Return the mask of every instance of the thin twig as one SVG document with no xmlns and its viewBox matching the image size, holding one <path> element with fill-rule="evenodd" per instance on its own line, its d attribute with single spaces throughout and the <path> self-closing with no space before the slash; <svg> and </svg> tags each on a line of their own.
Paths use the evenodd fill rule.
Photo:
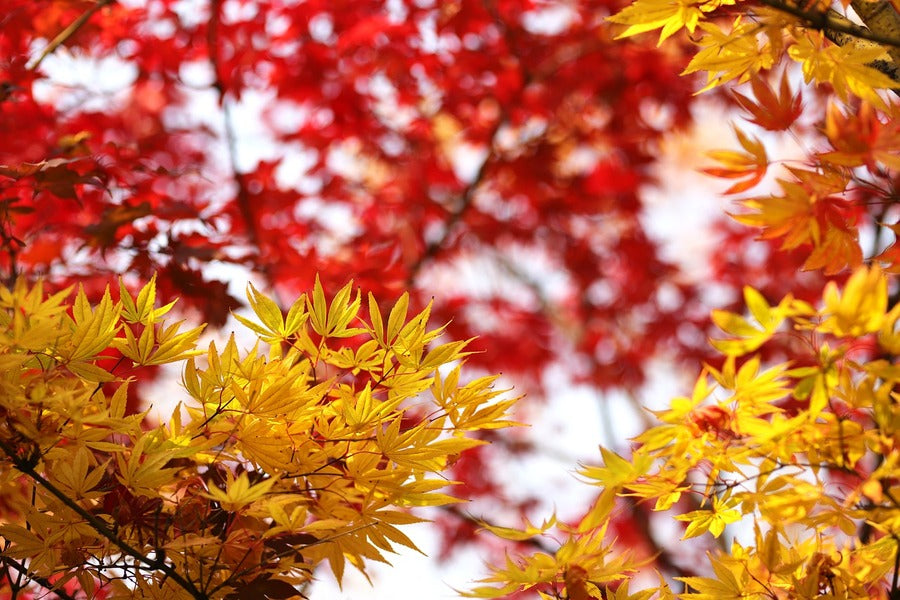
<svg viewBox="0 0 900 600">
<path fill-rule="evenodd" d="M 67 27 L 56 36 L 44 49 L 35 61 L 26 68 L 33 70 L 37 69 L 44 59 L 62 45 L 70 38 L 97 12 L 106 6 L 110 5 L 117 0 L 97 0 L 96 4 L 89 8 Z"/>
<path fill-rule="evenodd" d="M 460 509 L 454 504 L 443 505 L 438 507 L 444 512 L 453 516 L 465 522 L 478 527 L 483 527 L 485 524 L 494 526 L 485 520 L 477 518 Z M 519 540 L 519 543 L 529 546 L 538 551 L 553 556 L 557 553 L 555 550 L 535 535 L 523 540 Z"/>
<path fill-rule="evenodd" d="M 440 236 L 428 244 L 423 252 L 409 268 L 406 283 L 407 287 L 411 287 L 423 266 L 437 256 L 443 249 L 453 232 L 455 227 L 462 219 L 471 206 L 476 193 L 485 179 L 489 165 L 496 157 L 495 143 L 497 134 L 503 123 L 503 119 L 498 119 L 491 134 L 488 144 L 488 153 L 478 170 L 474 178 L 467 185 L 460 196 L 456 206 L 450 213 L 444 224 L 444 228 Z"/>
<path fill-rule="evenodd" d="M 457 205 L 450 213 L 444 224 L 444 229 L 439 238 L 428 244 L 424 251 L 410 267 L 406 282 L 407 287 L 411 287 L 423 266 L 437 256 L 443 249 L 452 234 L 456 226 L 462 219 L 471 206 L 476 193 L 486 177 L 489 165 L 497 159 L 497 136 L 502 127 L 506 123 L 505 108 L 501 106 L 501 111 L 488 138 L 487 145 L 488 153 L 472 180 L 466 186 L 459 198 Z M 493 2 L 485 2 L 483 6 L 490 15 L 495 25 L 509 46 L 509 31 L 505 23 L 497 12 Z M 523 71 L 523 89 L 530 79 L 530 75 Z"/>
</svg>

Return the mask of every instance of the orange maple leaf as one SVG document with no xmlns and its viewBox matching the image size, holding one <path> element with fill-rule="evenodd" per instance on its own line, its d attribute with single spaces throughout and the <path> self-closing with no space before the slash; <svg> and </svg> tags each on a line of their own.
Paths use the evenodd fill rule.
<svg viewBox="0 0 900 600">
<path fill-rule="evenodd" d="M 854 206 L 839 196 L 846 188 L 847 176 L 839 171 L 809 171 L 790 168 L 790 172 L 797 178 L 793 181 L 777 180 L 784 194 L 752 198 L 742 201 L 741 205 L 755 212 L 743 214 L 728 213 L 736 220 L 744 224 L 762 228 L 759 239 L 775 239 L 783 237 L 782 249 L 792 249 L 806 244 L 813 247 L 803 269 L 823 269 L 826 274 L 833 274 L 848 266 L 858 266 L 862 261 L 862 253 L 859 245 Z"/>
<path fill-rule="evenodd" d="M 734 129 L 739 142 L 746 152 L 742 152 L 730 150 L 718 150 L 707 153 L 709 157 L 724 165 L 723 167 L 714 167 L 702 169 L 702 172 L 712 176 L 729 179 L 742 179 L 725 190 L 724 194 L 737 194 L 752 188 L 760 182 L 766 173 L 769 163 L 765 148 L 758 138 L 751 138 L 736 127 Z"/>
<path fill-rule="evenodd" d="M 824 131 L 835 151 L 820 154 L 821 159 L 830 163 L 851 168 L 865 166 L 871 171 L 876 171 L 878 162 L 892 169 L 900 169 L 900 126 L 897 122 L 896 108 L 892 107 L 888 120 L 882 121 L 877 112 L 870 104 L 863 102 L 859 108 L 846 114 L 834 104 L 830 104 L 827 111 Z"/>
<path fill-rule="evenodd" d="M 762 77 L 755 77 L 750 81 L 755 101 L 735 91 L 731 91 L 739 105 L 750 114 L 749 121 L 771 131 L 780 131 L 787 130 L 802 113 L 802 94 L 799 92 L 794 96 L 785 72 L 781 79 L 779 93 L 775 91 Z"/>
<path fill-rule="evenodd" d="M 825 275 L 832 275 L 842 271 L 845 267 L 856 268 L 862 264 L 863 255 L 858 240 L 856 228 L 844 228 L 837 225 L 827 228 L 822 242 L 816 245 L 803 266 L 803 270 L 813 270 L 822 269 Z"/>
<path fill-rule="evenodd" d="M 872 261 L 884 263 L 884 271 L 891 273 L 900 273 L 900 244 L 897 242 L 900 241 L 900 223 L 896 223 L 892 225 L 884 225 L 894 233 L 896 239 L 891 244 L 875 257 Z"/>
</svg>

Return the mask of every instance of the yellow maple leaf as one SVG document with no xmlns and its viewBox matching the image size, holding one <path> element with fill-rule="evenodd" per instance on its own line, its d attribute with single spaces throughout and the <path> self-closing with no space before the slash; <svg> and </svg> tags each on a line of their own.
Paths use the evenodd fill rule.
<svg viewBox="0 0 900 600">
<path fill-rule="evenodd" d="M 897 321 L 900 316 L 900 305 L 896 305 L 886 314 L 878 335 L 878 343 L 881 348 L 890 354 L 896 354 L 900 353 L 900 331 L 897 330 Z"/>
<path fill-rule="evenodd" d="M 758 38 L 761 28 L 757 23 L 742 23 L 739 16 L 733 23 L 731 31 L 727 33 L 714 23 L 700 22 L 697 26 L 705 33 L 697 43 L 702 49 L 692 59 L 682 75 L 703 71 L 707 71 L 707 85 L 696 93 L 701 93 L 732 80 L 742 83 L 757 75 L 760 71 L 770 69 L 776 61 L 771 44 L 760 44 Z"/>
<path fill-rule="evenodd" d="M 714 310 L 711 315 L 713 322 L 731 338 L 711 340 L 711 344 L 722 353 L 729 356 L 740 356 L 756 350 L 772 337 L 790 313 L 793 297 L 787 296 L 777 306 L 771 307 L 760 293 L 749 286 L 745 286 L 744 291 L 745 302 L 755 323 L 739 314 L 721 310 Z"/>
<path fill-rule="evenodd" d="M 862 267 L 854 272 L 847 282 L 841 294 L 835 282 L 829 282 L 823 293 L 824 307 L 823 314 L 826 318 L 816 329 L 821 332 L 830 333 L 839 337 L 858 337 L 880 331 L 885 320 L 888 304 L 887 281 L 879 266 L 874 265 L 870 268 Z"/>
<path fill-rule="evenodd" d="M 247 473 L 243 471 L 236 479 L 230 469 L 226 474 L 227 479 L 225 490 L 215 487 L 210 487 L 208 492 L 200 494 L 218 502 L 223 509 L 229 511 L 238 511 L 263 498 L 268 494 L 277 479 L 271 477 L 251 485 Z"/>
<path fill-rule="evenodd" d="M 726 525 L 741 520 L 741 511 L 734 507 L 737 503 L 732 499 L 722 500 L 714 496 L 711 509 L 700 509 L 676 516 L 675 520 L 686 521 L 688 525 L 682 539 L 686 539 L 698 536 L 708 532 L 718 538 L 724 531 Z"/>
<path fill-rule="evenodd" d="M 628 26 L 617 38 L 622 38 L 661 28 L 659 44 L 683 28 L 693 33 L 705 13 L 714 9 L 720 3 L 701 0 L 638 0 L 607 19 L 614 23 L 623 24 Z"/>
<path fill-rule="evenodd" d="M 834 45 L 826 41 L 823 34 L 816 32 L 809 32 L 796 38 L 795 43 L 788 48 L 788 55 L 794 60 L 801 63 L 806 82 L 830 83 L 841 100 L 847 102 L 851 93 L 879 107 L 885 107 L 885 101 L 877 94 L 877 90 L 891 89 L 897 84 L 885 74 L 868 65 L 883 56 L 885 51 L 880 47 L 862 48 L 849 44 L 842 46 Z"/>
<path fill-rule="evenodd" d="M 79 289 L 73 308 L 73 331 L 65 347 L 61 349 L 61 355 L 69 361 L 75 361 L 92 358 L 110 345 L 120 327 L 119 318 L 122 308 L 121 304 L 113 303 L 107 287 L 101 300 L 95 307 L 91 307 L 83 288 Z"/>
<path fill-rule="evenodd" d="M 362 301 L 358 290 L 355 298 L 351 300 L 353 281 L 349 282 L 336 294 L 330 303 L 326 300 L 324 290 L 317 274 L 312 297 L 306 299 L 306 311 L 309 315 L 309 321 L 314 331 L 324 338 L 328 337 L 337 338 L 351 337 L 365 332 L 364 329 L 347 326 L 357 315 Z M 273 315 L 272 323 L 284 330 L 284 322 L 279 324 Z M 271 307 L 267 310 L 271 312 Z M 280 310 L 278 316 L 280 320 Z"/>
<path fill-rule="evenodd" d="M 693 590 L 692 593 L 681 596 L 690 598 L 694 600 L 738 600 L 749 597 L 745 594 L 746 586 L 743 574 L 747 572 L 743 563 L 738 562 L 732 567 L 724 563 L 727 557 L 710 557 L 710 562 L 716 577 L 702 577 L 698 576 L 686 577 L 676 577 L 675 579 L 680 581 Z M 741 580 L 736 575 L 734 570 L 741 574 Z"/>
<path fill-rule="evenodd" d="M 550 519 L 544 520 L 540 526 L 533 525 L 530 521 L 526 520 L 524 529 L 511 528 L 493 525 L 484 521 L 479 520 L 478 522 L 481 527 L 497 536 L 507 540 L 520 541 L 524 541 L 544 534 L 552 527 L 556 524 L 556 517 L 554 514 Z"/>
<path fill-rule="evenodd" d="M 121 278 L 119 279 L 120 291 L 120 301 L 123 307 L 122 312 L 123 319 L 129 323 L 142 323 L 146 325 L 150 325 L 170 311 L 176 303 L 174 300 L 165 306 L 158 308 L 154 308 L 156 297 L 156 274 L 154 273 L 149 282 L 141 289 L 136 298 L 132 298 Z"/>
</svg>

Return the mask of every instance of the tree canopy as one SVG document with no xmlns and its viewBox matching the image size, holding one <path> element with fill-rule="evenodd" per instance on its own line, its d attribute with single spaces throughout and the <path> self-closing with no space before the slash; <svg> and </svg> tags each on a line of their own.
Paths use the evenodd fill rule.
<svg viewBox="0 0 900 600">
<path fill-rule="evenodd" d="M 346 561 L 357 567 L 408 540 L 398 527 L 415 519 L 402 508 L 451 502 L 440 488 L 457 479 L 459 497 L 485 501 L 435 513 L 447 548 L 504 539 L 511 557 L 469 593 L 486 598 L 528 592 L 550 598 L 705 597 L 895 597 L 898 592 L 894 411 L 897 302 L 897 102 L 900 14 L 889 2 L 811 3 L 701 0 L 424 2 L 10 0 L 0 21 L 0 316 L 4 390 L 0 440 L 2 486 L 0 593 L 14 597 L 51 589 L 59 596 L 300 597 L 317 565 L 327 560 L 338 579 Z M 535 496 L 506 489 L 497 470 L 510 457 L 541 453 L 541 442 L 507 429 L 514 397 L 493 388 L 499 371 L 533 405 L 556 393 L 546 376 L 553 368 L 604 397 L 622 391 L 648 426 L 635 440 L 618 440 L 579 472 L 597 491 L 596 501 L 574 520 L 534 515 Z M 649 225 L 664 140 L 713 124 L 703 111 L 712 104 L 733 111 L 735 142 L 710 154 L 706 174 L 726 181 L 723 209 L 699 235 L 715 236 L 715 247 L 699 275 L 671 256 Z M 662 361 L 699 375 L 694 390 L 651 415 L 641 408 L 643 386 Z M 167 424 L 152 423 L 145 412 L 160 365 L 182 361 L 185 399 Z M 172 310 L 217 329 L 241 306 L 237 324 L 260 343 L 247 349 L 232 341 L 199 349 L 200 328 L 173 322 Z M 245 302 L 228 283 L 235 272 L 252 274 Z M 510 526 L 510 513 L 543 525 Z"/>
</svg>

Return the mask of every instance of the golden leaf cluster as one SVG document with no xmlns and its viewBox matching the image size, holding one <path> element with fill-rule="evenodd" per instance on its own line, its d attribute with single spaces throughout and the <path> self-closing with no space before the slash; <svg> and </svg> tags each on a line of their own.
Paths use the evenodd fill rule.
<svg viewBox="0 0 900 600">
<path fill-rule="evenodd" d="M 802 268 L 831 275 L 863 265 L 865 254 L 860 245 L 860 229 L 897 225 L 869 214 L 867 207 L 892 193 L 900 159 L 896 94 L 900 89 L 900 15 L 895 2 L 853 0 L 837 3 L 778 0 L 750 3 L 737 0 L 635 0 L 608 20 L 620 27 L 619 38 L 659 30 L 659 44 L 684 29 L 697 49 L 682 75 L 705 74 L 705 84 L 698 93 L 718 87 L 750 84 L 752 95 L 730 91 L 751 122 L 767 131 L 762 139 L 734 127 L 741 150 L 718 150 L 708 154 L 715 164 L 703 170 L 706 174 L 734 181 L 724 194 L 738 194 L 771 182 L 778 190 L 739 200 L 741 208 L 732 215 L 740 223 L 760 229 L 760 240 L 781 240 L 781 250 L 799 249 L 808 257 Z M 774 145 L 780 139 L 782 145 L 807 145 L 801 167 L 774 157 L 763 142 Z M 793 91 L 787 74 L 801 71 L 804 80 L 824 102 L 803 103 L 802 93 Z M 898 270 L 898 250 L 894 245 L 877 256 L 878 260 L 891 263 L 889 270 Z M 784 162 L 788 176 L 766 179 Z M 781 69 L 781 82 L 777 92 L 769 82 L 775 78 Z M 822 119 L 812 121 L 818 111 Z"/>
<path fill-rule="evenodd" d="M 87 597 L 128 598 L 280 598 L 301 597 L 316 568 L 327 561 L 339 581 L 347 563 L 363 571 L 367 561 L 381 561 L 399 545 L 415 548 L 401 526 L 420 520 L 405 509 L 457 502 L 445 489 L 451 483 L 440 473 L 464 451 L 480 443 L 470 433 L 510 425 L 505 415 L 515 400 L 494 387 L 494 376 L 465 382 L 461 374 L 466 342 L 440 343 L 441 328 L 429 329 L 429 310 L 410 315 L 406 294 L 385 314 L 371 295 L 363 311 L 360 294 L 347 285 L 329 300 L 318 280 L 312 294 L 301 296 L 284 314 L 270 298 L 251 287 L 247 294 L 255 318 L 238 317 L 259 339 L 255 346 L 241 349 L 233 336 L 224 344 L 197 348 L 201 329 L 165 320 L 173 305 L 157 307 L 154 279 L 133 297 L 122 284 L 117 302 L 109 291 L 93 306 L 80 289 L 71 305 L 66 291 L 47 297 L 40 284 L 0 288 L 0 546 L 14 580 L 59 590 L 74 579 Z M 129 387 L 141 384 L 145 367 L 184 361 L 183 382 L 187 394 L 168 422 L 155 426 L 128 408 Z"/>
<path fill-rule="evenodd" d="M 660 29 L 659 44 L 684 29 L 700 49 L 693 57 L 683 74 L 702 72 L 708 76 L 702 92 L 732 81 L 743 84 L 788 58 L 801 66 L 806 81 L 831 85 L 842 100 L 846 101 L 851 94 L 880 106 L 885 102 L 876 91 L 894 88 L 898 83 L 876 67 L 877 61 L 889 59 L 889 47 L 865 38 L 848 40 L 852 35 L 830 36 L 841 44 L 834 43 L 825 37 L 830 33 L 829 24 L 843 33 L 848 22 L 843 15 L 812 12 L 808 14 L 793 4 L 774 1 L 764 3 L 765 8 L 734 0 L 635 0 L 608 20 L 624 27 L 617 37 L 622 38 Z M 876 22 L 870 24 L 879 33 Z"/>
<path fill-rule="evenodd" d="M 720 366 L 705 366 L 690 396 L 675 398 L 666 409 L 655 412 L 657 423 L 635 438 L 630 456 L 602 449 L 602 464 L 582 467 L 580 475 L 601 490 L 593 507 L 577 525 L 530 526 L 521 532 L 490 529 L 508 539 L 533 539 L 548 547 L 561 540 L 556 551 L 511 557 L 469 593 L 473 597 L 492 598 L 533 589 L 543 598 L 611 600 L 615 598 L 756 599 L 888 598 L 895 558 L 900 555 L 900 425 L 900 369 L 880 357 L 898 348 L 897 308 L 889 309 L 887 277 L 878 266 L 858 268 L 843 287 L 829 284 L 818 307 L 788 297 L 773 305 L 758 291 L 746 288 L 747 314 L 716 313 L 715 321 L 725 334 L 713 343 L 724 354 Z M 697 538 L 708 550 L 706 564 L 689 567 L 697 574 L 678 578 L 684 593 L 674 593 L 665 581 L 637 592 L 628 592 L 632 576 L 649 557 L 619 552 L 607 532 L 616 518 L 630 519 L 633 507 L 645 507 L 658 530 L 680 530 L 682 539 Z M 793 362 L 767 365 L 763 357 L 770 343 L 787 336 L 806 349 Z"/>
</svg>

